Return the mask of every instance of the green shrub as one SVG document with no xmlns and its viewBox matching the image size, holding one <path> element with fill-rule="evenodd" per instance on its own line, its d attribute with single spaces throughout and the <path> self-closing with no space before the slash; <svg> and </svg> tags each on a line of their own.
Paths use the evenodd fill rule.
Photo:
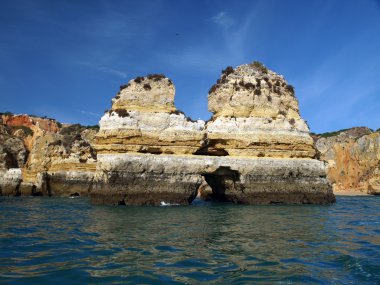
<svg viewBox="0 0 380 285">
<path fill-rule="evenodd" d="M 71 124 L 73 125 L 66 126 L 61 129 L 60 134 L 63 135 L 74 135 L 78 133 L 79 133 L 85 129 L 85 127 L 79 124 Z"/>
<path fill-rule="evenodd" d="M 99 130 L 100 129 L 99 125 L 89 125 L 85 126 L 86 129 Z"/>
<path fill-rule="evenodd" d="M 159 81 L 167 77 L 163 74 L 149 74 L 147 77 L 148 79 L 156 81 Z"/>
<path fill-rule="evenodd" d="M 245 83 L 244 87 L 249 90 L 250 89 L 254 90 L 255 89 L 255 85 L 249 82 L 247 83 Z"/>
<path fill-rule="evenodd" d="M 133 80 L 135 81 L 133 82 L 140 83 L 146 79 L 143 77 L 137 77 Z"/>
<path fill-rule="evenodd" d="M 288 84 L 289 85 L 286 85 L 285 89 L 290 92 L 292 92 L 290 93 L 294 95 L 294 91 L 295 93 L 294 88 L 293 86 Z"/>
<path fill-rule="evenodd" d="M 24 132 L 26 136 L 33 136 L 34 133 L 32 129 L 26 126 L 12 126 L 11 128 L 14 133 L 15 131 L 20 129 L 24 131 L 22 132 Z"/>
<path fill-rule="evenodd" d="M 143 85 L 144 90 L 151 90 L 152 89 L 150 85 L 150 84 L 147 83 Z"/>
<path fill-rule="evenodd" d="M 119 117 L 124 117 L 122 118 L 126 117 L 129 117 L 129 114 L 127 110 L 123 109 L 117 109 L 113 111 L 117 113 Z"/>
<path fill-rule="evenodd" d="M 51 142 L 47 145 L 50 146 L 58 146 L 62 144 L 62 140 L 57 140 L 52 142 Z"/>
<path fill-rule="evenodd" d="M 126 88 L 130 86 L 129 82 L 128 84 L 120 85 L 120 91 L 121 91 Z"/>
<path fill-rule="evenodd" d="M 222 74 L 226 76 L 226 77 L 230 74 L 234 72 L 234 70 L 232 66 L 228 66 L 226 69 L 222 70 Z"/>
<path fill-rule="evenodd" d="M 339 134 L 348 130 L 350 129 L 342 129 L 340 130 L 331 132 L 327 132 L 325 133 L 319 134 L 319 136 L 325 138 L 334 136 L 339 135 Z"/>
<path fill-rule="evenodd" d="M 214 84 L 209 90 L 208 94 L 210 94 L 214 92 L 218 89 L 219 85 L 220 84 Z"/>
<path fill-rule="evenodd" d="M 262 73 L 266 73 L 264 74 L 268 73 L 268 69 L 260 62 L 259 61 L 255 61 L 249 65 L 255 68 Z"/>
<path fill-rule="evenodd" d="M 171 111 L 170 114 L 174 114 L 178 115 L 183 114 L 185 117 L 187 121 L 196 122 L 196 120 L 194 120 L 190 117 L 185 114 L 182 110 L 178 109 Z"/>
<path fill-rule="evenodd" d="M 0 115 L 14 116 L 12 115 L 15 115 L 11 112 L 7 112 L 9 111 L 2 113 L 1 111 Z"/>
</svg>

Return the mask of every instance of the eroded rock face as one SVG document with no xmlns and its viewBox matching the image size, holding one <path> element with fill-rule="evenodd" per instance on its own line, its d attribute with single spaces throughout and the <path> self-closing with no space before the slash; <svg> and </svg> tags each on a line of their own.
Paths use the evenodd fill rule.
<svg viewBox="0 0 380 285">
<path fill-rule="evenodd" d="M 315 157 L 315 151 L 308 127 L 304 120 L 299 116 L 298 102 L 295 96 L 293 87 L 287 83 L 283 77 L 267 69 L 258 62 L 240 66 L 235 69 L 230 67 L 223 71 L 222 75 L 217 84 L 212 87 L 208 96 L 209 100 L 209 110 L 214 113 L 212 120 L 207 123 L 207 136 L 208 140 L 205 150 L 210 153 L 214 151 L 236 156 L 299 158 L 311 158 Z"/>
<path fill-rule="evenodd" d="M 321 161 L 301 159 L 241 158 L 209 156 L 159 155 L 128 154 L 101 155 L 98 158 L 100 168 L 97 174 L 95 188 L 91 193 L 92 202 L 96 204 L 127 205 L 159 205 L 163 203 L 179 204 L 184 205 L 189 204 L 196 196 L 199 187 L 205 179 L 212 189 L 212 193 L 204 193 L 206 198 L 243 204 L 263 204 L 278 203 L 301 204 L 305 203 L 320 204 L 326 204 L 336 201 L 329 185 L 325 179 L 325 164 Z"/>
<path fill-rule="evenodd" d="M 22 180 L 22 174 L 21 169 L 17 168 L 12 168 L 8 170 L 7 169 L 6 173 L 1 176 L 0 177 L 0 195 L 7 196 L 19 196 L 20 194 L 20 184 Z"/>
<path fill-rule="evenodd" d="M 23 143 L 22 139 L 18 138 L 17 136 L 13 135 L 10 129 L 6 126 L 0 125 L 0 171 L 6 171 L 11 168 L 18 168 L 23 167 L 26 161 L 27 157 L 27 152 L 26 148 Z"/>
<path fill-rule="evenodd" d="M 197 121 L 192 121 L 174 107 L 174 95 L 175 89 L 171 80 L 162 75 L 150 75 L 146 77 L 139 77 L 130 81 L 126 86 L 121 86 L 121 90 L 117 96 L 112 100 L 112 108 L 100 120 L 100 130 L 96 137 L 96 146 L 97 152 L 101 154 L 108 153 L 120 153 L 129 152 L 162 154 L 191 154 L 198 150 L 201 145 L 204 134 L 204 127 L 205 123 L 201 120 Z"/>
<path fill-rule="evenodd" d="M 359 192 L 367 192 L 370 194 L 380 194 L 380 132 L 373 132 L 367 128 L 354 128 L 341 132 L 335 136 L 317 138 L 316 146 L 321 154 L 321 159 L 325 160 L 328 164 L 328 177 L 332 184 L 335 191 L 350 190 L 355 190 Z"/>
<path fill-rule="evenodd" d="M 88 195 L 92 186 L 92 182 L 96 166 L 96 153 L 91 145 L 95 136 L 96 131 L 92 130 L 85 130 L 77 132 L 81 130 L 75 130 L 71 133 L 48 133 L 40 137 L 36 140 L 29 156 L 27 164 L 23 171 L 23 194 L 27 195 L 34 191 L 39 193 L 57 196 L 69 196 L 76 193 L 83 196 Z M 35 185 L 38 189 L 33 189 L 29 186 Z M 43 178 L 39 177 L 40 173 L 44 173 Z M 38 182 L 42 179 L 46 180 Z"/>
<path fill-rule="evenodd" d="M 304 203 L 327 204 L 335 200 L 325 174 L 325 164 L 315 159 L 315 150 L 306 123 L 300 118 L 293 88 L 280 76 L 257 63 L 226 69 L 217 84 L 209 92 L 209 109 L 215 114 L 209 122 L 191 120 L 174 107 L 175 88 L 171 80 L 162 75 L 151 75 L 136 78 L 123 86 L 113 100 L 111 109 L 101 118 L 99 132 L 76 125 L 61 125 L 50 119 L 5 118 L 8 125 L 3 125 L 0 147 L 0 183 L 2 195 L 90 195 L 94 204 L 129 205 L 189 204 L 197 195 L 199 187 L 203 184 L 201 196 L 208 199 L 248 204 L 289 203 Z M 374 189 L 378 187 L 377 180 L 371 182 Z"/>
<path fill-rule="evenodd" d="M 0 179 L 1 195 L 45 195 L 68 196 L 72 194 L 81 195 L 87 195 L 91 189 L 94 174 L 96 167 L 96 153 L 92 146 L 96 131 L 79 125 L 66 125 L 62 128 L 55 120 L 42 118 L 32 117 L 25 115 L 18 115 L 2 114 L 0 120 Z"/>
<path fill-rule="evenodd" d="M 98 153 L 98 160 L 91 199 L 94 204 L 131 205 L 158 205 L 162 203 L 188 204 L 196 197 L 200 184 L 204 190 L 202 194 L 205 198 L 248 204 L 291 203 L 309 203 L 324 204 L 336 201 L 326 178 L 325 164 L 313 158 L 316 153 L 307 125 L 299 116 L 298 105 L 293 88 L 280 76 L 255 63 L 238 67 L 236 69 L 228 68 L 223 74 L 217 85 L 211 88 L 209 96 L 209 108 L 214 114 L 213 119 L 206 124 L 202 121 L 193 122 L 174 109 L 174 87 L 170 80 L 163 76 L 139 77 L 129 82 L 114 99 L 111 110 L 104 115 L 100 122 L 100 130 L 96 137 L 96 149 Z"/>
</svg>

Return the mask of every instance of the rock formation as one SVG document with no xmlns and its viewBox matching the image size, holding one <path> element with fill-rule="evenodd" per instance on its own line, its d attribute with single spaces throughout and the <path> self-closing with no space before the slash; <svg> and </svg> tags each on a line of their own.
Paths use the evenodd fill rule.
<svg viewBox="0 0 380 285">
<path fill-rule="evenodd" d="M 0 195 L 15 195 L 19 193 L 19 185 L 21 181 L 21 171 L 19 169 L 24 166 L 27 158 L 27 151 L 24 145 L 22 140 L 18 137 L 13 135 L 11 130 L 8 126 L 0 125 Z"/>
<path fill-rule="evenodd" d="M 339 192 L 339 191 L 350 190 L 372 194 L 380 194 L 380 132 L 374 132 L 370 129 L 361 127 L 362 128 L 354 128 L 334 133 L 329 133 L 316 137 L 316 147 L 320 153 L 321 159 L 325 160 L 328 164 L 328 178 L 332 183 L 334 191 Z"/>
<path fill-rule="evenodd" d="M 164 202 L 174 204 L 190 204 L 197 194 L 206 199 L 248 204 L 289 203 L 306 203 L 325 204 L 334 202 L 335 198 L 326 177 L 326 164 L 316 159 L 317 154 L 307 124 L 299 115 L 298 104 L 293 87 L 287 83 L 283 77 L 267 69 L 261 64 L 257 62 L 224 70 L 221 77 L 209 92 L 209 110 L 214 114 L 208 122 L 191 120 L 174 106 L 175 88 L 171 80 L 160 74 L 137 77 L 121 87 L 119 93 L 112 100 L 112 107 L 100 120 L 99 132 L 76 125 L 63 125 L 51 119 L 20 115 L 0 114 L 0 195 L 51 195 L 62 196 L 90 194 L 92 202 L 96 204 L 158 205 Z M 371 186 L 374 190 L 378 185 L 377 179 Z"/>
<path fill-rule="evenodd" d="M 266 69 L 261 63 L 256 62 L 252 64 L 239 66 L 235 70 L 231 67 L 224 70 L 220 79 L 210 90 L 209 97 L 209 110 L 214 114 L 212 119 L 207 125 L 208 148 L 234 156 L 274 157 L 281 158 L 314 158 L 315 152 L 312 139 L 309 134 L 309 130 L 304 120 L 300 118 L 297 100 L 294 93 L 294 88 L 285 81 L 283 77 Z"/>
<path fill-rule="evenodd" d="M 69 125 L 63 126 L 54 120 L 23 115 L 2 114 L 1 118 L 0 133 L 0 183 L 1 195 L 13 196 L 24 195 L 45 195 L 68 196 L 72 194 L 87 195 L 91 189 L 93 177 L 96 167 L 96 154 L 91 145 L 97 131 L 84 128 L 78 125 Z"/>
<path fill-rule="evenodd" d="M 150 75 L 146 77 L 139 77 L 130 81 L 127 85 L 121 86 L 120 91 L 112 101 L 112 107 L 100 120 L 100 129 L 96 139 L 96 149 L 99 154 L 118 153 L 132 152 L 136 153 L 171 154 L 191 154 L 199 148 L 203 137 L 204 121 L 192 121 L 174 107 L 174 98 L 175 88 L 171 80 L 162 75 Z"/>
<path fill-rule="evenodd" d="M 112 102 L 112 108 L 100 120 L 100 130 L 96 137 L 95 146 L 98 156 L 94 187 L 91 196 L 93 202 L 99 204 L 111 204 L 156 205 L 162 202 L 176 204 L 188 204 L 193 200 L 202 181 L 206 181 L 213 191 L 206 196 L 218 200 L 249 204 L 288 203 L 311 203 L 322 204 L 334 202 L 335 198 L 326 179 L 325 164 L 314 158 L 316 153 L 307 125 L 299 116 L 298 103 L 294 95 L 294 89 L 280 76 L 258 63 L 233 68 L 229 67 L 223 72 L 222 76 L 209 92 L 209 110 L 214 113 L 212 120 L 206 124 L 202 121 L 193 122 L 174 108 L 174 86 L 171 80 L 161 75 L 151 75 L 134 79 L 124 86 Z"/>
</svg>

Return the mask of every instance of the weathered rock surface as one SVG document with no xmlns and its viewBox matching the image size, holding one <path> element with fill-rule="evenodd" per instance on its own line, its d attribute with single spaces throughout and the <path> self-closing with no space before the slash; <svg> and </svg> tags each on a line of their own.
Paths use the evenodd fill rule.
<svg viewBox="0 0 380 285">
<path fill-rule="evenodd" d="M 360 192 L 366 192 L 370 194 L 380 194 L 380 132 L 373 132 L 367 128 L 354 128 L 342 131 L 327 137 L 316 137 L 316 146 L 322 159 L 328 162 L 328 178 L 332 183 L 334 191 L 353 190 Z"/>
<path fill-rule="evenodd" d="M 312 139 L 309 134 L 309 129 L 306 123 L 299 115 L 298 102 L 295 96 L 293 87 L 287 83 L 283 77 L 267 69 L 258 62 L 251 64 L 243 65 L 234 69 L 230 67 L 223 71 L 222 76 L 210 90 L 209 97 L 209 110 L 214 113 L 212 120 L 207 123 L 207 133 L 208 143 L 205 149 L 227 154 L 240 156 L 298 158 L 314 158 L 315 152 Z"/>
<path fill-rule="evenodd" d="M 96 131 L 92 130 L 82 130 L 73 128 L 72 131 L 66 131 L 59 133 L 48 133 L 40 137 L 36 140 L 29 156 L 27 164 L 23 171 L 23 181 L 28 184 L 33 183 L 34 186 L 39 179 L 38 175 L 45 172 L 46 186 L 48 195 L 63 196 L 68 196 L 72 194 L 87 195 L 91 189 L 93 177 L 96 167 L 96 153 L 91 145 L 95 135 Z"/>
<path fill-rule="evenodd" d="M 335 198 L 326 177 L 325 163 L 316 159 L 316 151 L 306 123 L 299 115 L 298 104 L 293 87 L 287 84 L 283 77 L 267 69 L 258 62 L 233 68 L 227 68 L 209 94 L 209 110 L 214 114 L 209 122 L 191 120 L 174 106 L 175 87 L 169 78 L 158 74 L 136 78 L 120 88 L 120 92 L 112 101 L 112 108 L 101 118 L 99 132 L 76 125 L 62 125 L 51 119 L 29 117 L 25 115 L 2 115 L 0 119 L 0 195 L 51 195 L 62 196 L 90 194 L 92 202 L 96 204 L 158 205 L 163 202 L 174 204 L 190 204 L 199 191 L 201 198 L 247 204 L 292 203 L 298 204 L 305 203 L 325 204 L 334 202 Z M 378 180 L 371 180 L 372 189 L 378 189 Z"/>
<path fill-rule="evenodd" d="M 163 202 L 174 204 L 188 204 L 196 197 L 198 189 L 204 179 L 213 189 L 210 199 L 246 204 L 262 204 L 279 203 L 300 204 L 304 203 L 323 204 L 331 203 L 335 199 L 330 187 L 325 178 L 325 166 L 323 162 L 306 159 L 245 158 L 206 156 L 162 155 L 149 155 L 131 154 L 98 155 L 98 160 L 101 167 L 97 173 L 95 188 L 91 193 L 91 199 L 94 204 L 131 205 L 158 205 Z"/>
<path fill-rule="evenodd" d="M 21 169 L 17 168 L 12 168 L 3 173 L 3 174 L 0 178 L 0 195 L 7 196 L 19 196 L 20 194 L 20 184 L 22 180 L 22 176 Z"/>
<path fill-rule="evenodd" d="M 98 160 L 91 200 L 95 204 L 157 205 L 162 202 L 176 204 L 188 204 L 196 197 L 199 186 L 206 181 L 212 191 L 202 193 L 206 198 L 247 204 L 290 203 L 309 203 L 324 204 L 334 202 L 335 198 L 326 179 L 325 164 L 313 158 L 316 154 L 307 124 L 299 117 L 298 106 L 293 89 L 282 77 L 268 70 L 260 64 L 255 63 L 250 65 L 243 65 L 235 69 L 227 68 L 218 82 L 209 92 L 209 110 L 214 113 L 213 119 L 206 124 L 202 121 L 192 122 L 174 108 L 174 87 L 171 81 L 164 76 L 154 75 L 139 77 L 125 85 L 113 101 L 111 110 L 102 117 L 95 147 L 98 154 Z"/>
<path fill-rule="evenodd" d="M 112 153 L 135 152 L 139 153 L 170 154 L 191 154 L 198 150 L 201 145 L 203 137 L 205 123 L 201 120 L 194 122 L 189 119 L 174 107 L 174 95 L 175 89 L 173 84 L 169 79 L 162 75 L 150 75 L 146 77 L 139 77 L 130 81 L 127 85 L 121 86 L 121 89 L 117 96 L 112 100 L 112 108 L 100 120 L 100 130 L 96 137 L 96 149 L 99 154 Z"/>
<path fill-rule="evenodd" d="M 25 115 L 8 115 L 1 115 L 0 136 L 0 179 L 1 195 L 45 195 L 68 196 L 72 194 L 87 195 L 91 189 L 94 174 L 96 167 L 96 153 L 91 145 L 95 137 L 96 131 L 91 129 L 86 129 L 78 125 L 66 125 L 62 128 L 55 120 L 33 117 Z"/>
</svg>

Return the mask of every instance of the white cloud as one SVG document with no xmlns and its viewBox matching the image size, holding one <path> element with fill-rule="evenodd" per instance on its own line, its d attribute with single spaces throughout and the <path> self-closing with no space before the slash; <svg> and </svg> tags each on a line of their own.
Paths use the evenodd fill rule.
<svg viewBox="0 0 380 285">
<path fill-rule="evenodd" d="M 222 27 L 227 28 L 233 25 L 234 25 L 235 22 L 234 19 L 227 15 L 225 12 L 221 11 L 216 15 L 211 18 L 211 22 L 212 21 L 216 24 Z"/>
<path fill-rule="evenodd" d="M 93 116 L 98 118 L 102 116 L 101 115 L 97 113 L 91 112 L 89 111 L 79 110 L 77 111 L 83 114 Z"/>
<path fill-rule="evenodd" d="M 112 68 L 104 66 L 102 66 L 86 62 L 77 62 L 77 64 L 81 65 L 86 66 L 95 70 L 98 71 L 110 74 L 115 75 L 124 79 L 127 78 L 127 74 L 125 72 Z"/>
</svg>

